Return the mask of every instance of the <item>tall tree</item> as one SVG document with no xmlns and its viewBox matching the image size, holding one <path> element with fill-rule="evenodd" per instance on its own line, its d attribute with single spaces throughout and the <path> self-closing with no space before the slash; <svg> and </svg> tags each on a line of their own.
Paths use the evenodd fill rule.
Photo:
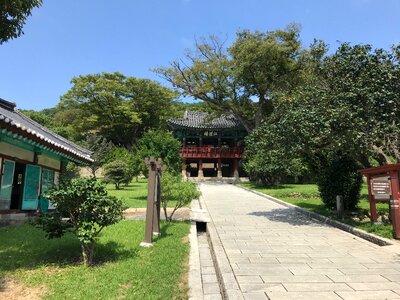
<svg viewBox="0 0 400 300">
<path fill-rule="evenodd" d="M 23 34 L 23 27 L 25 24 L 27 17 L 31 15 L 32 10 L 41 6 L 43 0 L 0 0 L 0 44 L 2 44 L 10 39 L 17 38 Z"/>
<path fill-rule="evenodd" d="M 260 125 L 264 116 L 269 114 L 273 111 L 274 94 L 286 89 L 296 83 L 300 73 L 299 61 L 301 50 L 298 27 L 292 25 L 283 30 L 278 30 L 270 32 L 251 32 L 246 30 L 237 33 L 237 40 L 228 49 L 218 38 L 211 36 L 196 43 L 195 51 L 187 54 L 185 60 L 176 61 L 169 67 L 155 69 L 155 71 L 182 91 L 184 95 L 189 95 L 209 103 L 214 107 L 225 113 L 232 113 L 241 121 L 249 132 Z"/>
<path fill-rule="evenodd" d="M 73 112 L 74 118 L 69 120 L 72 126 L 80 136 L 76 139 L 82 139 L 87 133 L 95 133 L 116 144 L 131 149 L 136 140 L 142 136 L 146 130 L 163 127 L 173 108 L 173 100 L 178 94 L 154 81 L 132 77 L 127 77 L 120 73 L 115 73 L 108 73 L 94 74 L 76 77 L 71 80 L 73 87 L 62 97 L 58 108 L 67 112 Z"/>
</svg>

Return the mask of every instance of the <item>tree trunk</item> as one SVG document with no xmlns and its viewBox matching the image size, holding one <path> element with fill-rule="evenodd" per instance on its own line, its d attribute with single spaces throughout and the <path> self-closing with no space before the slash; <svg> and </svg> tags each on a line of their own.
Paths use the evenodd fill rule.
<svg viewBox="0 0 400 300">
<path fill-rule="evenodd" d="M 91 167 L 90 167 L 93 178 L 96 178 L 96 174 L 97 168 Z"/>
<path fill-rule="evenodd" d="M 81 243 L 83 261 L 86 266 L 91 266 L 93 262 L 94 247 L 95 243 L 93 242 L 89 243 Z"/>
</svg>

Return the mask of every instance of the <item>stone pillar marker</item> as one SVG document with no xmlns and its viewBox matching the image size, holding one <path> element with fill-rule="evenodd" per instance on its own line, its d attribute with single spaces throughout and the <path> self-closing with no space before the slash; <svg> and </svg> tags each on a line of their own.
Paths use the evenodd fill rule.
<svg viewBox="0 0 400 300">
<path fill-rule="evenodd" d="M 343 196 L 339 195 L 336 196 L 336 201 L 337 215 L 339 218 L 343 218 L 344 214 L 344 207 Z"/>
<path fill-rule="evenodd" d="M 182 162 L 182 175 L 184 179 L 187 177 L 186 174 L 186 166 L 187 168 L 186 163 L 186 159 L 183 159 Z"/>
<path fill-rule="evenodd" d="M 234 159 L 234 165 L 233 163 L 234 167 L 234 172 L 233 176 L 235 179 L 239 179 L 239 175 L 238 164 L 238 159 Z"/>
<path fill-rule="evenodd" d="M 203 160 L 201 159 L 199 159 L 198 166 L 198 176 L 199 178 L 203 178 L 204 177 L 203 170 Z"/>
<path fill-rule="evenodd" d="M 217 176 L 218 178 L 222 178 L 222 163 L 221 159 L 218 159 L 217 166 Z"/>
</svg>

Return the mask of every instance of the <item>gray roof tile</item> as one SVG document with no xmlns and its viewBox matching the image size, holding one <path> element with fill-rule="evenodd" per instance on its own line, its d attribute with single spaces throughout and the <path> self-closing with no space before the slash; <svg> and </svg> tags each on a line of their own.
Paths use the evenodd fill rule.
<svg viewBox="0 0 400 300">
<path fill-rule="evenodd" d="M 169 119 L 168 122 L 169 126 L 175 128 L 182 128 L 205 129 L 213 130 L 224 129 L 239 129 L 244 128 L 240 121 L 236 119 L 233 115 L 223 115 L 219 117 L 214 118 L 209 114 L 205 112 L 185 111 L 183 118 Z"/>
<path fill-rule="evenodd" d="M 90 151 L 79 146 L 68 140 L 53 132 L 29 118 L 16 109 L 15 108 L 15 104 L 0 98 L 0 125 L 2 123 L 21 130 L 32 136 L 40 139 L 45 144 L 51 144 L 55 148 L 61 149 L 68 152 L 73 155 L 81 158 L 85 161 L 93 161 Z"/>
</svg>

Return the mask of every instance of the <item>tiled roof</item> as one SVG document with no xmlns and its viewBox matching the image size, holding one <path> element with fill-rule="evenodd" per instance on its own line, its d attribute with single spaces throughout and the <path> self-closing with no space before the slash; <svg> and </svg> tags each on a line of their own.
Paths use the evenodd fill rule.
<svg viewBox="0 0 400 300">
<path fill-rule="evenodd" d="M 169 125 L 174 128 L 182 128 L 205 129 L 213 130 L 224 129 L 237 129 L 244 128 L 240 121 L 236 119 L 233 115 L 223 115 L 219 117 L 213 119 L 209 114 L 205 112 L 185 111 L 183 118 L 173 119 L 169 119 L 168 122 Z"/>
<path fill-rule="evenodd" d="M 53 132 L 29 118 L 16 109 L 15 104 L 0 98 L 0 127 L 4 127 L 1 125 L 6 125 L 24 132 L 27 137 L 32 137 L 40 143 L 46 145 L 48 145 L 52 148 L 63 152 L 67 152 L 73 156 L 77 157 L 86 162 L 90 162 L 94 160 L 91 157 L 91 152 L 77 145 Z"/>
</svg>

